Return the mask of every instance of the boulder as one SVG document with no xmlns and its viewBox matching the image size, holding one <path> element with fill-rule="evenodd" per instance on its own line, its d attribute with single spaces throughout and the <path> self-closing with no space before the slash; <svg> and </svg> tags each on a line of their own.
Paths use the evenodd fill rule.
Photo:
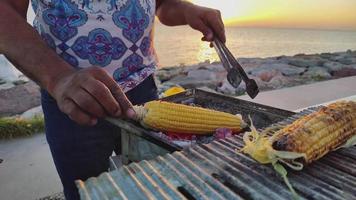
<svg viewBox="0 0 356 200">
<path fill-rule="evenodd" d="M 286 76 L 293 76 L 298 75 L 304 72 L 306 68 L 296 67 L 287 64 L 281 63 L 276 63 L 274 64 L 264 64 L 262 65 L 258 68 L 256 68 L 249 72 L 251 75 L 259 77 L 260 75 L 265 73 L 270 72 L 273 74 L 271 71 L 276 71 L 273 73 L 278 74 L 278 72 L 279 72 Z"/>
<path fill-rule="evenodd" d="M 326 79 L 331 78 L 331 75 L 326 68 L 320 67 L 310 67 L 304 74 L 304 76 L 310 77 L 311 78 L 316 79 L 320 80 L 319 79 L 323 80 Z"/>
<path fill-rule="evenodd" d="M 10 82 L 17 80 L 18 78 L 21 74 L 22 73 L 18 71 L 5 57 L 6 56 L 0 55 L 0 78 L 5 81 Z"/>
<path fill-rule="evenodd" d="M 34 82 L 30 82 L 25 84 L 16 86 L 8 89 L 0 90 L 0 116 L 9 116 L 22 113 L 28 110 L 29 109 L 40 105 L 40 95 L 39 88 Z"/>
<path fill-rule="evenodd" d="M 291 81 L 290 78 L 280 75 L 274 77 L 269 81 L 271 82 L 268 82 L 267 88 L 272 89 L 279 89 L 285 87 L 289 85 Z"/>
<path fill-rule="evenodd" d="M 155 74 L 156 78 L 163 82 L 167 81 L 178 75 L 182 73 L 184 69 L 183 67 L 173 67 L 171 68 L 164 68 L 157 70 Z"/>
<path fill-rule="evenodd" d="M 236 95 L 240 93 L 244 93 L 245 89 L 245 85 L 242 81 L 238 88 L 233 87 L 228 81 L 227 79 L 224 79 L 221 86 L 217 88 L 217 92 L 218 92 L 229 95 Z"/>
<path fill-rule="evenodd" d="M 307 68 L 305 67 L 318 66 L 322 66 L 326 61 L 323 59 L 317 56 L 304 56 L 306 57 L 290 58 L 288 64 L 298 67 Z"/>
<path fill-rule="evenodd" d="M 258 74 L 257 77 L 259 77 L 262 81 L 267 82 L 269 82 L 274 76 L 279 75 L 282 73 L 278 71 L 274 69 L 275 70 L 266 71 L 268 70 L 264 71 L 260 71 L 262 72 Z"/>
<path fill-rule="evenodd" d="M 345 68 L 345 65 L 341 64 L 342 63 L 336 62 L 331 61 L 329 62 L 324 63 L 323 67 L 325 67 L 328 71 L 329 73 L 335 71 L 341 70 L 341 69 Z"/>
<path fill-rule="evenodd" d="M 220 81 L 216 79 L 212 79 L 194 78 L 182 75 L 179 75 L 169 81 L 171 84 L 178 85 L 182 87 L 187 89 L 190 88 L 194 88 L 203 87 L 205 86 L 214 89 L 218 86 L 221 81 Z"/>
<path fill-rule="evenodd" d="M 334 78 L 339 78 L 351 76 L 356 76 L 356 67 L 354 68 L 344 68 L 340 70 L 336 71 L 335 71 L 331 73 Z"/>
<path fill-rule="evenodd" d="M 14 87 L 15 87 L 15 83 L 14 85 L 12 82 L 7 82 L 5 83 L 0 85 L 0 90 L 4 90 L 7 89 Z"/>
<path fill-rule="evenodd" d="M 294 66 L 299 67 L 305 68 L 311 66 L 312 64 L 306 60 L 302 59 L 290 59 L 288 63 L 289 64 Z"/>
<path fill-rule="evenodd" d="M 337 61 L 341 63 L 341 64 L 348 65 L 356 64 L 356 58 L 354 57 L 348 57 L 344 58 Z"/>
<path fill-rule="evenodd" d="M 31 119 L 35 117 L 39 117 L 44 115 L 43 114 L 42 106 L 39 106 L 32 108 L 28 110 L 21 114 L 20 118 L 25 119 Z"/>
<path fill-rule="evenodd" d="M 193 70 L 188 72 L 187 77 L 190 78 L 198 80 L 212 80 L 216 79 L 216 74 L 214 72 L 207 70 L 199 69 L 201 70 Z"/>
</svg>

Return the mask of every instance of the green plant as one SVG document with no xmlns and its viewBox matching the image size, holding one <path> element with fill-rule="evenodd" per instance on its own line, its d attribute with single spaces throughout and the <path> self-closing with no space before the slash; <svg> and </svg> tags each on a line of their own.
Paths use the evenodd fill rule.
<svg viewBox="0 0 356 200">
<path fill-rule="evenodd" d="M 0 118 L 0 139 L 7 139 L 22 136 L 28 136 L 32 135 L 36 133 L 39 133 L 44 131 L 44 120 L 43 116 L 37 116 L 31 119 L 11 118 Z"/>
</svg>

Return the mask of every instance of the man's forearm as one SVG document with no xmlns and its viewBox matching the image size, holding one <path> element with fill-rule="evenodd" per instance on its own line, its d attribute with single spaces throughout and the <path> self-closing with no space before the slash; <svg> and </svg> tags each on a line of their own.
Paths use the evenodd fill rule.
<svg viewBox="0 0 356 200">
<path fill-rule="evenodd" d="M 61 74 L 68 73 L 74 69 L 57 55 L 53 50 L 49 48 L 39 35 L 26 21 L 19 13 L 6 3 L 0 1 L 0 53 L 5 55 L 15 66 L 27 76 L 38 83 L 42 87 L 49 90 L 53 81 Z"/>
<path fill-rule="evenodd" d="M 187 24 L 186 19 L 184 14 L 185 10 L 189 8 L 191 6 L 193 6 L 193 4 L 187 1 L 183 0 L 157 0 L 158 5 L 157 9 L 156 14 L 161 22 L 162 23 L 168 26 L 185 25 Z"/>
</svg>

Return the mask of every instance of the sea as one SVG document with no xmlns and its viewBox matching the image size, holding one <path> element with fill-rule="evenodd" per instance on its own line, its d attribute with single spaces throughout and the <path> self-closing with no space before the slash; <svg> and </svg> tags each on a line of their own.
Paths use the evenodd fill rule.
<svg viewBox="0 0 356 200">
<path fill-rule="evenodd" d="M 227 46 L 236 58 L 271 57 L 285 55 L 290 56 L 303 53 L 307 54 L 335 52 L 350 50 L 356 50 L 356 31 L 323 30 L 290 29 L 282 28 L 257 28 L 235 27 L 226 27 Z M 155 38 L 154 42 L 157 55 L 158 55 L 160 67 L 166 67 L 184 65 L 190 65 L 202 62 L 213 62 L 219 59 L 214 49 L 209 47 L 209 43 L 201 41 L 201 33 L 187 26 L 169 27 L 158 24 L 155 28 Z"/>
<path fill-rule="evenodd" d="M 356 31 L 324 30 L 285 29 L 278 28 L 259 28 L 231 27 L 226 27 L 227 46 L 236 58 L 242 58 L 269 57 L 285 55 L 324 53 L 331 52 L 336 52 L 350 50 L 356 50 Z M 169 27 L 163 25 L 158 22 L 155 27 L 154 32 L 154 42 L 155 48 L 159 62 L 158 67 L 188 66 L 203 62 L 211 62 L 218 61 L 219 59 L 214 49 L 209 47 L 209 43 L 201 41 L 202 34 L 201 33 L 186 26 Z M 10 65 L 5 65 L 6 61 L 4 57 L 0 55 L 0 78 L 5 79 L 15 79 L 21 73 Z"/>
</svg>

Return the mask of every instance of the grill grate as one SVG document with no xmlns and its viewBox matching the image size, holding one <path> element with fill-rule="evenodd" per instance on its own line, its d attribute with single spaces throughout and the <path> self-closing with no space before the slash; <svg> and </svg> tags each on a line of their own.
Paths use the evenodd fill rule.
<svg viewBox="0 0 356 200">
<path fill-rule="evenodd" d="M 292 199 L 292 195 L 272 167 L 268 165 L 261 165 L 248 156 L 235 151 L 243 146 L 242 135 L 238 135 L 227 139 L 215 141 L 209 144 L 197 145 L 179 152 L 158 157 L 150 161 L 143 161 L 129 165 L 108 173 L 104 173 L 96 178 L 91 178 L 84 182 L 76 181 L 82 199 L 134 199 L 262 199 Z M 302 199 L 333 199 L 356 199 L 356 146 L 348 149 L 342 149 L 332 153 L 306 167 L 300 172 L 289 170 L 289 178 L 292 184 Z M 306 110 L 272 126 L 285 125 L 291 123 L 298 117 L 311 113 L 317 108 Z"/>
</svg>

